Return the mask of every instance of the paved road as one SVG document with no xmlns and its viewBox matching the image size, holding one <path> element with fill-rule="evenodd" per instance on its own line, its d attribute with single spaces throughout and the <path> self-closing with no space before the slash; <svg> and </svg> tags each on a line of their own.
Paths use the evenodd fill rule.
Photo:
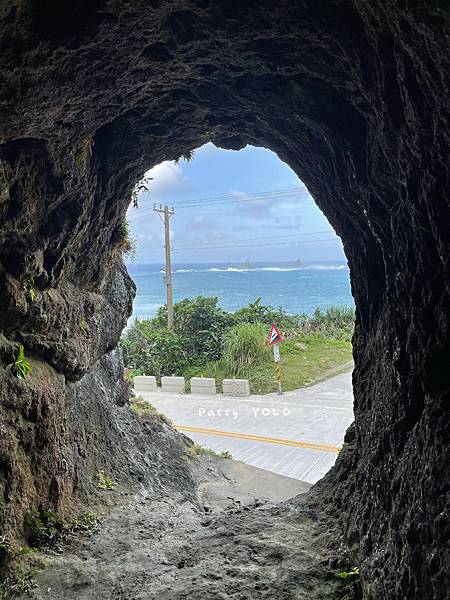
<svg viewBox="0 0 450 600">
<path fill-rule="evenodd" d="M 237 459 L 248 464 L 311 483 L 318 481 L 334 464 L 346 430 L 353 420 L 351 373 L 345 373 L 304 389 L 285 393 L 281 396 L 276 394 L 256 395 L 245 398 L 226 397 L 219 395 L 215 397 L 171 394 L 159 392 L 139 394 L 170 418 L 177 428 L 196 442 L 220 452 L 227 450 Z"/>
</svg>

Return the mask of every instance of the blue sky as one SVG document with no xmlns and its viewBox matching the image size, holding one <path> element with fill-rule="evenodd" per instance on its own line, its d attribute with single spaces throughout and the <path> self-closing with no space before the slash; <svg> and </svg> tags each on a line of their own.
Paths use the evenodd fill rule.
<svg viewBox="0 0 450 600">
<path fill-rule="evenodd" d="M 196 151 L 191 162 L 164 162 L 145 174 L 153 179 L 149 184 L 149 191 L 139 194 L 139 209 L 129 208 L 128 217 L 132 235 L 137 241 L 136 263 L 162 263 L 164 258 L 162 221 L 152 210 L 154 202 L 175 206 L 175 214 L 171 219 L 171 238 L 174 264 L 198 262 L 217 262 L 237 264 L 246 261 L 271 263 L 300 260 L 345 262 L 341 242 L 295 173 L 272 152 L 263 148 L 248 147 L 238 152 L 219 149 L 209 143 Z M 258 194 L 287 189 L 273 196 Z"/>
</svg>

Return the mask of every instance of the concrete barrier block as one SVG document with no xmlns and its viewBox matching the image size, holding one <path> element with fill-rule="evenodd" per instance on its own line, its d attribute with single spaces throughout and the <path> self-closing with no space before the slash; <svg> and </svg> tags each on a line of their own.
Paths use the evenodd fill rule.
<svg viewBox="0 0 450 600">
<path fill-rule="evenodd" d="M 180 394 L 185 393 L 185 381 L 184 377 L 178 376 L 163 376 L 161 379 L 162 387 L 162 391 L 165 392 L 176 393 Z"/>
<path fill-rule="evenodd" d="M 157 387 L 156 380 L 155 376 L 135 376 L 133 379 L 133 388 L 136 393 L 143 392 L 157 392 Z"/>
<path fill-rule="evenodd" d="M 191 393 L 201 395 L 216 395 L 216 383 L 214 378 L 193 377 L 190 380 Z"/>
<path fill-rule="evenodd" d="M 230 396 L 249 396 L 250 394 L 249 381 L 245 379 L 224 379 L 222 383 L 223 389 L 223 394 Z"/>
</svg>

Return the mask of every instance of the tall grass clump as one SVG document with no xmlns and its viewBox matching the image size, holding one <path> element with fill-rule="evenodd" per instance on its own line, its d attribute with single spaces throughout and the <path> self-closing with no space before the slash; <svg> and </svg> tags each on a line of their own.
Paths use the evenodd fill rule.
<svg viewBox="0 0 450 600">
<path fill-rule="evenodd" d="M 234 375 L 245 375 L 250 367 L 263 363 L 270 358 L 270 349 L 266 343 L 267 329 L 262 323 L 241 323 L 230 328 L 225 334 L 223 346 L 223 359 L 230 372 Z"/>
<path fill-rule="evenodd" d="M 316 308 L 312 316 L 303 315 L 298 318 L 298 333 L 305 335 L 321 335 L 337 339 L 351 340 L 354 328 L 355 314 L 354 308 L 343 306 L 344 307 L 334 306 L 324 310 Z"/>
</svg>

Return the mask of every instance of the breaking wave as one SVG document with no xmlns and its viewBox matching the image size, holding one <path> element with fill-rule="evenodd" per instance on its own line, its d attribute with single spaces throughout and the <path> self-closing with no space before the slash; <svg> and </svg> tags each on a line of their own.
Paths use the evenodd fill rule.
<svg viewBox="0 0 450 600">
<path fill-rule="evenodd" d="M 238 273 L 253 272 L 262 272 L 266 271 L 271 272 L 290 272 L 297 271 L 320 270 L 335 271 L 348 269 L 347 265 L 343 264 L 328 265 L 318 264 L 316 265 L 307 265 L 296 267 L 247 267 L 249 268 L 243 267 L 213 267 L 205 269 L 179 269 L 173 272 L 176 273 L 192 273 L 190 272 L 198 273 L 203 272 Z"/>
</svg>

